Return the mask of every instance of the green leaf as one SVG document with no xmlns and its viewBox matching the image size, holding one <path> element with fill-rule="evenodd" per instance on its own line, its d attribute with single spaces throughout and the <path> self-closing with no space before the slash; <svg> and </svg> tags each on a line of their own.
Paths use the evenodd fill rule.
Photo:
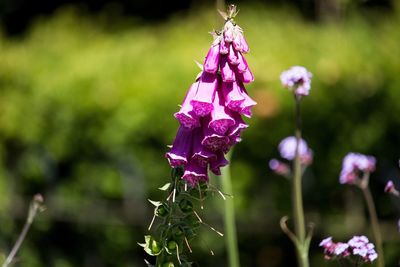
<svg viewBox="0 0 400 267">
<path fill-rule="evenodd" d="M 158 201 L 153 201 L 149 199 L 147 200 L 156 207 L 163 205 L 162 204 L 162 202 Z"/>
<path fill-rule="evenodd" d="M 164 191 L 168 190 L 170 187 L 171 183 L 166 183 L 165 185 L 157 189 Z"/>
<path fill-rule="evenodd" d="M 143 247 L 145 252 L 150 255 L 152 256 L 156 256 L 160 254 L 162 251 L 163 250 L 159 243 L 150 235 L 146 235 L 145 238 L 145 243 L 139 243 L 137 244 Z"/>
<path fill-rule="evenodd" d="M 177 244 L 174 240 L 169 240 L 167 243 L 165 248 L 168 254 L 173 254 L 178 253 Z"/>
<path fill-rule="evenodd" d="M 147 266 L 150 267 L 155 267 L 155 265 L 150 264 L 146 259 L 144 260 Z"/>
<path fill-rule="evenodd" d="M 219 13 L 223 18 L 225 20 L 229 19 L 228 18 L 228 14 L 226 12 L 219 10 L 218 11 Z"/>
</svg>

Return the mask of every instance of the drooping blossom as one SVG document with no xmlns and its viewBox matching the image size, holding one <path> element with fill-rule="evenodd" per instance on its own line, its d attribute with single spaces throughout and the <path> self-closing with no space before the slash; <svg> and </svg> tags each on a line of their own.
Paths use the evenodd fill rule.
<svg viewBox="0 0 400 267">
<path fill-rule="evenodd" d="M 278 149 L 282 158 L 284 158 L 288 160 L 294 160 L 296 151 L 297 140 L 295 136 L 290 136 L 285 138 L 279 143 Z M 300 139 L 298 146 L 298 152 L 302 162 L 308 162 L 312 161 L 313 154 L 311 149 L 309 149 L 307 143 L 302 139 Z"/>
<path fill-rule="evenodd" d="M 243 30 L 234 22 L 233 18 L 237 13 L 235 6 L 231 5 L 224 17 L 226 21 L 222 31 L 214 33 L 214 41 L 209 49 L 203 64 L 203 71 L 189 89 L 179 111 L 174 114 L 175 118 L 179 121 L 180 127 L 170 151 L 166 154 L 171 168 L 184 167 L 184 173 L 182 178 L 192 186 L 202 181 L 208 181 L 208 169 L 218 175 L 220 174 L 220 168 L 228 164 L 224 156 L 235 144 L 241 141 L 241 132 L 249 126 L 242 119 L 241 115 L 248 117 L 252 116 L 251 108 L 257 103 L 247 95 L 244 83 L 251 83 L 255 79 L 244 56 L 249 51 L 249 47 L 244 37 Z"/>
<path fill-rule="evenodd" d="M 377 259 L 378 255 L 375 250 L 374 244 L 370 243 L 367 237 L 363 236 L 354 236 L 346 243 L 338 242 L 336 243 L 332 241 L 332 237 L 326 238 L 320 242 L 319 246 L 324 248 L 324 256 L 326 260 L 335 259 L 345 259 L 349 258 L 357 261 L 360 260 L 367 263 L 370 263 Z"/>
<path fill-rule="evenodd" d="M 357 153 L 348 153 L 343 160 L 341 173 L 340 174 L 340 184 L 354 184 L 360 179 L 363 174 L 373 172 L 375 169 L 376 161 L 375 157 L 361 154 Z"/>
<path fill-rule="evenodd" d="M 389 180 L 386 184 L 384 190 L 384 192 L 391 194 L 398 197 L 400 196 L 400 193 L 396 188 L 392 180 Z"/>
<path fill-rule="evenodd" d="M 392 180 L 389 180 L 386 184 L 384 190 L 384 192 L 389 193 L 394 192 L 392 191 L 396 190 L 394 184 Z"/>
<path fill-rule="evenodd" d="M 282 83 L 284 87 L 286 87 L 290 90 L 297 96 L 306 96 L 308 95 L 311 88 L 311 83 L 312 73 L 310 72 L 305 68 L 301 66 L 294 66 L 292 67 L 286 71 L 282 72 L 282 73 L 280 77 Z"/>
<path fill-rule="evenodd" d="M 278 146 L 278 149 L 281 157 L 288 161 L 284 162 L 274 158 L 269 161 L 269 168 L 277 174 L 282 176 L 289 177 L 291 173 L 291 166 L 286 162 L 291 161 L 295 159 L 296 153 L 297 140 L 295 136 L 290 136 L 283 139 Z M 298 147 L 298 151 L 301 165 L 304 169 L 312 163 L 313 159 L 313 152 L 308 146 L 306 142 L 301 138 Z"/>
<path fill-rule="evenodd" d="M 276 174 L 284 176 L 288 176 L 290 173 L 290 169 L 289 165 L 274 158 L 269 161 L 269 165 L 270 169 L 276 173 Z"/>
<path fill-rule="evenodd" d="M 335 243 L 332 241 L 332 237 L 327 237 L 320 242 L 319 246 L 324 248 L 325 259 L 329 260 L 330 259 L 334 257 L 340 257 L 338 256 L 346 257 L 350 255 L 349 250 L 348 252 L 349 245 L 341 242 Z"/>
</svg>

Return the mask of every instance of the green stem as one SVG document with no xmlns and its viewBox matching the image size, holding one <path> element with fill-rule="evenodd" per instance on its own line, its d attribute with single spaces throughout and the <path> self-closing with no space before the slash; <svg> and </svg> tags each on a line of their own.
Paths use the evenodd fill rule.
<svg viewBox="0 0 400 267">
<path fill-rule="evenodd" d="M 226 243 L 228 251 L 229 265 L 231 267 L 239 267 L 240 265 L 238 249 L 236 227 L 235 220 L 234 201 L 232 197 L 228 197 L 224 202 L 224 208 L 225 212 L 224 217 L 225 229 Z M 232 188 L 231 178 L 229 164 L 228 166 L 221 168 L 221 178 L 220 176 L 222 191 L 227 194 L 233 195 Z M 226 155 L 227 160 L 230 160 L 232 151 Z"/>
<path fill-rule="evenodd" d="M 6 260 L 3 264 L 2 267 L 7 267 L 12 261 L 20 247 L 22 243 L 25 238 L 28 231 L 31 225 L 31 222 L 26 221 L 22 231 L 21 231 L 20 235 L 17 240 L 12 250 L 8 256 Z"/>
<path fill-rule="evenodd" d="M 35 195 L 30 205 L 29 211 L 28 214 L 27 219 L 21 232 L 18 238 L 11 251 L 2 265 L 2 267 L 7 267 L 13 260 L 15 256 L 23 242 L 36 215 L 38 211 L 40 211 L 42 207 L 41 205 L 43 201 L 43 199 L 41 195 L 37 194 L 38 195 Z"/>
<path fill-rule="evenodd" d="M 301 128 L 300 105 L 300 98 L 295 96 L 295 110 L 296 130 L 295 128 L 296 143 L 295 156 L 293 170 L 294 168 L 294 173 L 292 181 L 292 194 L 294 223 L 295 229 L 295 234 L 298 240 L 297 250 L 296 248 L 297 253 L 298 265 L 301 267 L 309 267 L 308 254 L 308 246 L 305 245 L 306 241 L 306 235 L 303 204 L 302 193 L 302 177 L 301 164 L 299 152 L 299 146 L 301 138 Z"/>
<path fill-rule="evenodd" d="M 385 266 L 384 259 L 384 254 L 383 250 L 381 233 L 379 227 L 379 223 L 373 199 L 369 188 L 368 185 L 367 186 L 361 187 L 367 206 L 368 210 L 373 233 L 375 241 L 378 254 L 378 260 L 377 258 L 378 267 L 383 267 Z"/>
</svg>

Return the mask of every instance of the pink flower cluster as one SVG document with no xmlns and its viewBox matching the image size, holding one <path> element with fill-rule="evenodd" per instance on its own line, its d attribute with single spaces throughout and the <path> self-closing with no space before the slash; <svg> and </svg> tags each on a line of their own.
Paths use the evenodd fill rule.
<svg viewBox="0 0 400 267">
<path fill-rule="evenodd" d="M 373 172 L 375 169 L 376 161 L 375 157 L 361 154 L 357 153 L 348 153 L 343 160 L 341 173 L 340 174 L 340 184 L 353 184 L 360 179 L 360 174 Z"/>
<path fill-rule="evenodd" d="M 311 90 L 311 83 L 312 73 L 311 73 L 305 68 L 301 66 L 294 66 L 292 67 L 286 71 L 282 72 L 281 76 L 280 77 L 282 84 L 290 90 L 297 96 L 305 96 L 309 95 L 309 91 Z"/>
<path fill-rule="evenodd" d="M 208 169 L 219 176 L 221 167 L 229 164 L 224 155 L 232 146 L 241 141 L 241 132 L 248 127 L 241 116 L 252 117 L 251 108 L 257 103 L 248 96 L 244 83 L 251 83 L 254 78 L 243 55 L 249 51 L 248 45 L 243 35 L 242 29 L 229 17 L 225 23 L 222 32 L 215 32 L 214 41 L 205 59 L 202 73 L 189 89 L 179 111 L 173 115 L 181 123 L 170 151 L 166 153 L 170 166 L 175 168 L 183 165 L 184 169 L 183 179 L 193 186 L 200 181 L 208 181 Z"/>
<path fill-rule="evenodd" d="M 391 194 L 398 197 L 400 196 L 400 193 L 396 188 L 392 180 L 389 180 L 386 184 L 384 190 L 384 192 Z"/>
<path fill-rule="evenodd" d="M 294 160 L 295 156 L 297 141 L 295 136 L 290 136 L 285 138 L 280 142 L 280 143 L 278 147 L 281 157 L 286 159 L 289 160 Z M 313 152 L 312 151 L 308 146 L 306 142 L 302 139 L 300 139 L 298 147 L 298 152 L 301 159 L 305 162 L 312 161 L 313 156 Z"/>
<path fill-rule="evenodd" d="M 346 243 L 338 242 L 336 243 L 332 241 L 332 237 L 326 238 L 320 242 L 319 246 L 324 248 L 325 259 L 329 260 L 332 259 L 348 258 L 353 257 L 358 257 L 365 262 L 372 263 L 379 255 L 376 253 L 374 244 L 370 243 L 367 237 L 363 236 L 355 236 Z"/>
<path fill-rule="evenodd" d="M 280 143 L 278 147 L 279 152 L 282 158 L 290 161 L 294 160 L 295 156 L 297 141 L 295 136 L 290 136 L 283 139 Z M 300 157 L 301 165 L 304 167 L 306 167 L 312 163 L 313 159 L 313 152 L 308 146 L 305 140 L 300 139 L 298 151 Z M 269 161 L 269 167 L 276 173 L 280 175 L 287 176 L 289 175 L 291 170 L 288 164 L 277 159 L 274 158 Z"/>
</svg>

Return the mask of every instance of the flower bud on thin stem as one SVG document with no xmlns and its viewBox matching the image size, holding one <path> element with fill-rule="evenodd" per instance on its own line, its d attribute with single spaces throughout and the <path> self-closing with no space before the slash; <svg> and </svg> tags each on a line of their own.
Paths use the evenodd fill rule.
<svg viewBox="0 0 400 267">
<path fill-rule="evenodd" d="M 33 198 L 33 199 L 30 205 L 26 222 L 15 244 L 10 253 L 3 264 L 2 267 L 7 267 L 12 261 L 19 249 L 26 236 L 27 233 L 30 227 L 33 222 L 36 215 L 38 211 L 40 212 L 45 210 L 43 209 L 45 209 L 43 205 L 44 200 L 42 195 L 38 194 L 36 194 Z"/>
</svg>

